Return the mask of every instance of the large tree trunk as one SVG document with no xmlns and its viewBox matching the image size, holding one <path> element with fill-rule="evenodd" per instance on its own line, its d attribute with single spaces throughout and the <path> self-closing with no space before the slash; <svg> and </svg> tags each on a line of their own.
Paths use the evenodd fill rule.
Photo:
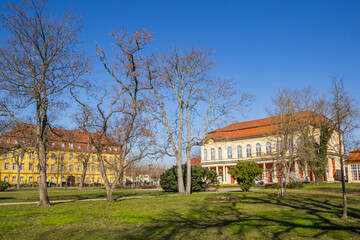
<svg viewBox="0 0 360 240">
<path fill-rule="evenodd" d="M 17 189 L 20 189 L 20 167 L 18 163 L 16 163 L 17 167 Z"/>
<path fill-rule="evenodd" d="M 45 147 L 45 143 L 41 141 L 39 141 L 39 145 L 38 147 L 39 149 L 38 154 L 40 167 L 39 176 L 40 174 L 39 189 L 39 202 L 38 206 L 42 206 L 47 207 L 51 206 L 48 198 L 46 182 L 46 160 Z"/>
<path fill-rule="evenodd" d="M 181 147 L 178 151 L 177 158 L 177 173 L 178 189 L 178 193 L 181 194 L 185 194 L 184 182 L 182 181 L 184 180 L 183 175 L 182 166 L 181 155 L 180 150 L 181 152 Z"/>
<path fill-rule="evenodd" d="M 339 153 L 341 168 L 341 180 L 342 184 L 343 202 L 343 213 L 342 217 L 343 219 L 347 219 L 347 202 L 345 184 L 345 176 L 344 171 L 343 154 L 342 152 L 343 148 L 343 143 L 342 133 L 340 129 L 338 129 L 339 138 Z"/>
<path fill-rule="evenodd" d="M 190 153 L 191 149 L 190 147 L 187 147 L 186 151 L 187 159 L 187 171 L 186 175 L 187 173 L 186 184 L 186 194 L 191 194 L 191 157 Z"/>
<path fill-rule="evenodd" d="M 79 190 L 83 190 L 84 178 L 85 180 L 86 174 L 87 166 L 83 165 L 83 168 L 80 181 L 79 186 Z"/>
</svg>

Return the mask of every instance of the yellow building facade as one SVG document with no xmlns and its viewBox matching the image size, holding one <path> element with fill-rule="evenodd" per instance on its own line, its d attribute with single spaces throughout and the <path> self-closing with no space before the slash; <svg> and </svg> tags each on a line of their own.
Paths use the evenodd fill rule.
<svg viewBox="0 0 360 240">
<path fill-rule="evenodd" d="M 82 132 L 75 130 L 54 129 L 55 134 L 49 134 L 48 139 L 46 159 L 46 173 L 47 181 L 56 184 L 60 184 L 60 182 L 66 182 L 70 185 L 76 186 L 80 181 L 84 166 L 82 162 L 86 158 L 90 157 L 86 169 L 86 175 L 84 181 L 85 184 L 103 183 L 99 165 L 95 152 L 95 148 L 89 145 L 87 133 Z M 36 185 L 39 181 L 39 163 L 37 154 L 31 146 L 32 139 L 25 133 L 12 130 L 0 138 L 0 145 L 4 150 L 0 157 L 0 180 L 8 182 L 12 185 L 17 184 L 17 179 L 19 178 L 21 185 Z M 114 141 L 107 139 L 104 144 L 102 157 L 106 163 L 106 168 L 108 179 L 111 184 L 115 179 L 115 173 L 113 164 L 115 164 L 119 150 Z M 18 168 L 21 174 L 18 176 Z"/>
</svg>

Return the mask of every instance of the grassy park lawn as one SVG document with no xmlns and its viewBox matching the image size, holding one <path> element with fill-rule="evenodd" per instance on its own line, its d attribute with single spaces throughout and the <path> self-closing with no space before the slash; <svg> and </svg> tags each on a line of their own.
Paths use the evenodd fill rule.
<svg viewBox="0 0 360 240">
<path fill-rule="evenodd" d="M 150 198 L 132 199 L 119 199 L 115 202 L 109 204 L 104 201 L 74 202 L 58 203 L 49 208 L 43 208 L 32 205 L 22 205 L 0 206 L 0 239 L 108 239 L 277 239 L 360 239 L 360 184 L 348 184 L 348 219 L 344 220 L 340 218 L 342 212 L 341 205 L 341 184 L 327 184 L 319 187 L 309 186 L 301 190 L 288 190 L 287 198 L 278 198 L 275 190 L 262 190 L 246 193 L 241 192 L 211 193 L 196 193 L 189 196 L 181 196 L 174 194 L 161 195 L 154 191 L 158 196 Z M 78 194 L 77 190 L 66 190 L 74 193 Z M 94 193 L 90 193 L 88 198 L 93 198 Z M 151 194 L 144 191 L 144 195 Z M 122 194 L 120 189 L 117 194 Z M 223 196 L 229 198 L 217 198 Z"/>
</svg>

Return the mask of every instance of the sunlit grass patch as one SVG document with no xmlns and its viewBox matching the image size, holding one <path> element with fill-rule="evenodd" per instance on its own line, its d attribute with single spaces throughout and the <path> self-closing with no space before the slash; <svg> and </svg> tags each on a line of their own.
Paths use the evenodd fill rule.
<svg viewBox="0 0 360 240">
<path fill-rule="evenodd" d="M 29 223 L 24 221 L 5 221 L 7 222 L 0 221 L 0 229 L 15 228 L 23 227 L 29 225 Z"/>
<path fill-rule="evenodd" d="M 83 222 L 84 220 L 82 217 L 69 215 L 64 215 L 66 216 L 59 216 L 47 217 L 39 219 L 39 224 L 43 226 L 50 225 L 61 225 L 75 223 Z"/>
<path fill-rule="evenodd" d="M 123 223 L 131 224 L 144 223 L 148 223 L 152 220 L 151 219 L 156 215 L 150 212 L 136 211 L 122 210 L 120 211 L 115 211 L 108 214 L 107 213 L 107 217 L 115 218 L 117 220 L 122 222 Z"/>
</svg>

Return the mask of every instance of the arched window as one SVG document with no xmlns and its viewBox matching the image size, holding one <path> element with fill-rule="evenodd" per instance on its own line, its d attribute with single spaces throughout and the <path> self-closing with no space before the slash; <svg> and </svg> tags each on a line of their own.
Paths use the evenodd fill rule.
<svg viewBox="0 0 360 240">
<path fill-rule="evenodd" d="M 251 157 L 251 146 L 249 143 L 246 147 L 246 151 L 247 157 Z"/>
<path fill-rule="evenodd" d="M 266 144 L 266 154 L 271 154 L 271 144 L 272 143 L 268 142 Z"/>
<path fill-rule="evenodd" d="M 220 147 L 218 147 L 218 159 L 222 159 L 222 148 Z"/>
<path fill-rule="evenodd" d="M 280 153 L 281 153 L 282 149 L 282 142 L 283 141 L 279 140 L 277 142 L 277 152 Z"/>
<path fill-rule="evenodd" d="M 237 158 L 242 158 L 242 148 L 239 144 L 237 147 Z"/>
<path fill-rule="evenodd" d="M 301 146 L 301 139 L 299 136 L 296 140 L 296 146 L 297 150 L 299 150 Z"/>
<path fill-rule="evenodd" d="M 261 146 L 258 142 L 256 145 L 256 156 L 261 156 Z"/>
<path fill-rule="evenodd" d="M 215 160 L 215 149 L 213 148 L 211 148 L 211 160 Z"/>
<path fill-rule="evenodd" d="M 228 159 L 232 159 L 232 147 L 229 146 L 227 149 L 227 157 Z"/>
<path fill-rule="evenodd" d="M 207 160 L 207 149 L 204 149 L 203 156 L 204 154 L 204 160 Z"/>
</svg>

